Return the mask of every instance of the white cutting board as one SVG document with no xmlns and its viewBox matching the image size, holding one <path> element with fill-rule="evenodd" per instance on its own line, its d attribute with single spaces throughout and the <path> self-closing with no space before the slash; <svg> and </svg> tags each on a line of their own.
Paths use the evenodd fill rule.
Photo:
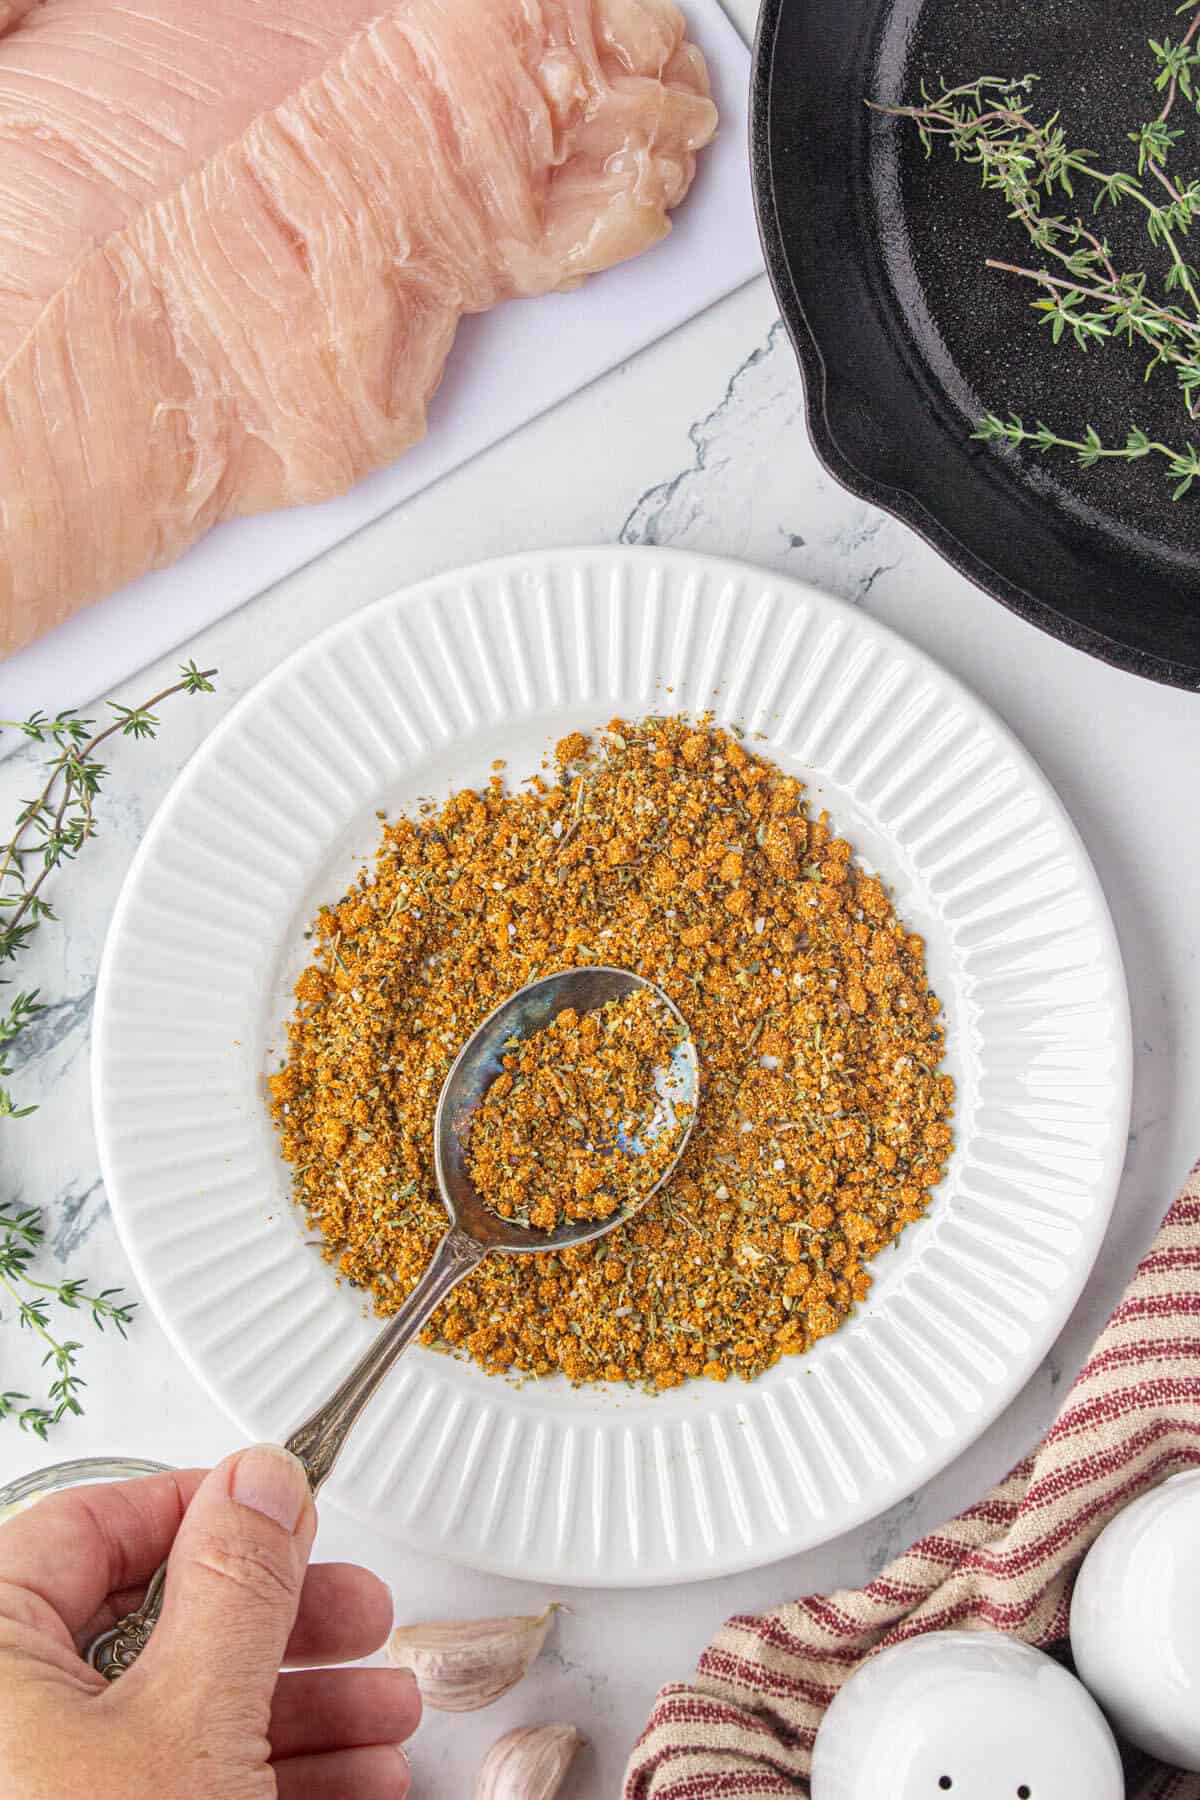
<svg viewBox="0 0 1200 1800">
<path fill-rule="evenodd" d="M 716 0 L 684 0 L 690 34 L 707 56 L 720 117 L 717 139 L 701 156 L 694 189 L 677 213 L 669 239 L 639 259 L 595 278 L 575 293 L 513 303 L 462 323 L 441 388 L 431 406 L 427 439 L 394 464 L 332 502 L 222 524 L 169 569 L 152 573 L 99 602 L 0 666 L 0 717 L 23 718 L 38 707 L 50 710 L 88 704 L 158 657 L 739 287 L 762 269 L 749 174 L 748 127 L 749 53 Z M 0 756 L 16 745 L 17 734 L 2 734 Z"/>
</svg>

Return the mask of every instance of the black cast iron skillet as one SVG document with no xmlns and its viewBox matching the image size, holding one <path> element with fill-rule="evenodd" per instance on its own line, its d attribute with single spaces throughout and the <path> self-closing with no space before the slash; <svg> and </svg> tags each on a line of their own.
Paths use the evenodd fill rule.
<svg viewBox="0 0 1200 1800">
<path fill-rule="evenodd" d="M 1145 462 L 1086 471 L 1030 452 L 1000 451 L 970 440 L 975 421 L 987 409 L 1066 427 L 1092 422 L 1106 439 L 1122 441 L 1133 420 L 1169 441 L 1187 438 L 1186 422 L 1169 377 L 1143 383 L 1143 358 L 1121 345 L 1084 354 L 1051 346 L 1029 305 L 1033 288 L 982 267 L 986 255 L 1029 263 L 1029 242 L 970 168 L 939 152 L 927 162 L 912 128 L 868 111 L 866 96 L 890 103 L 915 99 L 920 80 L 952 84 L 981 74 L 1040 74 L 1037 104 L 1046 114 L 1058 107 L 1076 144 L 1128 167 L 1127 129 L 1155 112 L 1146 37 L 1178 34 L 1172 0 L 857 0 L 764 0 L 756 43 L 751 122 L 755 193 L 769 271 L 803 370 L 810 432 L 822 461 L 843 485 L 905 520 L 969 577 L 1027 620 L 1112 664 L 1159 681 L 1200 689 L 1200 490 L 1174 503 L 1161 467 Z M 1148 266 L 1144 232 L 1123 210 L 1105 215 L 1105 229 L 1130 268 Z M 1200 120 L 1187 129 L 1200 166 Z"/>
</svg>

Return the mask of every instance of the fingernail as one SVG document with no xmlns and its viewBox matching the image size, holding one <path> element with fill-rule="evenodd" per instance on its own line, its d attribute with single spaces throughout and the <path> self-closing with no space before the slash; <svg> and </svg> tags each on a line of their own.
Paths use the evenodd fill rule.
<svg viewBox="0 0 1200 1800">
<path fill-rule="evenodd" d="M 230 1489 L 232 1500 L 271 1519 L 290 1533 L 296 1531 L 309 1497 L 308 1479 L 303 1467 L 295 1457 L 279 1446 L 261 1445 L 247 1450 L 239 1456 L 234 1466 Z"/>
<path fill-rule="evenodd" d="M 400 1743 L 393 1746 L 400 1760 L 402 1775 L 401 1793 L 407 1793 L 410 1785 L 411 1766 L 405 1749 Z"/>
</svg>

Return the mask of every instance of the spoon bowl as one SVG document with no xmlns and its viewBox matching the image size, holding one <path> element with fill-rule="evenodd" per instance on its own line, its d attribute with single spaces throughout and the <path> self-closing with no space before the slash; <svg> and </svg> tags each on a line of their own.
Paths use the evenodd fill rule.
<svg viewBox="0 0 1200 1800">
<path fill-rule="evenodd" d="M 589 1242 L 614 1229 L 641 1208 L 673 1173 L 687 1145 L 696 1115 L 700 1083 L 698 1055 L 686 1020 L 664 992 L 644 977 L 616 967 L 590 966 L 541 977 L 510 996 L 476 1029 L 457 1057 L 443 1084 L 434 1122 L 434 1161 L 439 1191 L 452 1225 L 491 1251 L 514 1254 L 555 1251 Z M 679 1026 L 682 1034 L 667 1069 L 657 1072 L 658 1105 L 650 1135 L 676 1127 L 680 1111 L 686 1107 L 674 1157 L 638 1198 L 602 1220 L 566 1221 L 546 1233 L 503 1218 L 484 1203 L 466 1171 L 466 1143 L 470 1117 L 493 1080 L 503 1071 L 503 1054 L 514 1038 L 522 1040 L 545 1028 L 566 1007 L 584 1014 L 640 989 L 650 990 Z"/>
</svg>

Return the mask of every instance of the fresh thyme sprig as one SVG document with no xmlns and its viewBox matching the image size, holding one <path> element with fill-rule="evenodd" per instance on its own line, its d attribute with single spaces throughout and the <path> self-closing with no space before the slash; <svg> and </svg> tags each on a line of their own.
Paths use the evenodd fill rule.
<svg viewBox="0 0 1200 1800">
<path fill-rule="evenodd" d="M 983 188 L 997 193 L 1045 260 L 1035 265 L 988 257 L 985 267 L 1030 281 L 1041 291 L 1032 303 L 1056 344 L 1068 340 L 1082 351 L 1110 339 L 1147 348 L 1146 379 L 1161 367 L 1171 371 L 1189 423 L 1200 417 L 1200 274 L 1184 255 L 1183 243 L 1200 212 L 1200 178 L 1185 176 L 1172 166 L 1185 134 L 1182 126 L 1170 122 L 1178 100 L 1200 115 L 1200 0 L 1185 0 L 1177 11 L 1194 14 L 1181 40 L 1148 40 L 1155 66 L 1154 89 L 1164 97 L 1156 116 L 1126 134 L 1137 150 L 1136 169 L 1104 169 L 1089 150 L 1071 147 L 1057 111 L 1041 122 L 1032 116 L 1033 73 L 1014 78 L 987 76 L 933 94 L 922 84 L 920 105 L 873 108 L 914 122 L 927 155 L 944 139 L 955 158 L 979 166 Z M 1072 452 L 1084 467 L 1108 458 L 1128 461 L 1164 457 L 1175 500 L 1186 494 L 1200 474 L 1200 450 L 1190 441 L 1179 447 L 1163 443 L 1133 423 L 1123 444 L 1105 444 L 1091 424 L 1077 434 L 1061 433 L 1042 423 L 1028 430 L 1018 415 L 986 414 L 974 437 Z M 1142 209 L 1149 242 L 1167 256 L 1158 291 L 1149 271 L 1119 269 L 1107 237 L 1078 213 L 1050 211 L 1059 195 L 1075 202 L 1077 189 L 1091 195 L 1092 218 L 1105 206 L 1134 205 Z"/>
<path fill-rule="evenodd" d="M 15 1417 L 20 1426 L 45 1440 L 50 1428 L 68 1414 L 79 1415 L 83 1409 L 79 1395 L 85 1384 L 76 1367 L 76 1356 L 83 1346 L 77 1341 L 57 1339 L 50 1326 L 50 1300 L 69 1310 L 87 1309 L 96 1328 L 103 1331 L 107 1322 L 113 1325 L 123 1338 L 136 1304 L 117 1300 L 120 1290 L 112 1287 L 92 1294 L 79 1278 L 51 1284 L 37 1279 L 28 1271 L 45 1238 L 39 1209 L 0 1208 L 0 1287 L 15 1304 L 19 1325 L 34 1332 L 46 1345 L 42 1364 L 55 1370 L 44 1404 L 31 1403 L 27 1394 L 10 1391 L 0 1392 L 0 1418 Z"/>
<path fill-rule="evenodd" d="M 1180 452 L 1157 440 L 1152 439 L 1139 427 L 1131 427 L 1123 445 L 1105 445 L 1093 426 L 1087 426 L 1082 439 L 1059 435 L 1041 421 L 1035 428 L 1027 428 L 1015 413 L 1006 420 L 990 413 L 985 415 L 972 436 L 983 441 L 1003 441 L 1028 445 L 1043 453 L 1056 449 L 1072 450 L 1081 466 L 1090 467 L 1105 459 L 1139 460 L 1152 455 L 1164 457 L 1168 460 L 1167 474 L 1177 481 L 1172 498 L 1180 499 L 1200 476 L 1200 453 L 1193 445 Z"/>
<path fill-rule="evenodd" d="M 42 924 L 57 917 L 43 890 L 51 872 L 74 860 L 97 831 L 94 806 L 107 771 L 95 754 L 110 737 L 154 738 L 159 722 L 155 708 L 176 694 L 212 692 L 215 670 L 201 671 L 191 662 L 181 667 L 181 678 L 135 709 L 108 701 L 114 717 L 97 730 L 95 721 L 66 710 L 51 718 L 39 712 L 23 722 L 0 721 L 53 751 L 45 764 L 46 776 L 38 795 L 20 808 L 9 842 L 0 846 L 0 966 L 16 962 Z M 31 1272 L 45 1237 L 39 1208 L 0 1205 L 0 1300 L 6 1295 L 20 1326 L 33 1332 L 46 1345 L 42 1364 L 54 1372 L 43 1402 L 34 1402 L 23 1392 L 0 1390 L 0 1419 L 11 1418 L 42 1439 L 67 1415 L 81 1413 L 84 1382 L 76 1367 L 81 1343 L 57 1336 L 51 1326 L 51 1303 L 73 1311 L 86 1310 L 98 1331 L 111 1323 L 123 1337 L 136 1303 L 119 1299 L 120 1289 L 89 1290 L 81 1278 L 44 1282 Z M 37 989 L 19 992 L 0 1014 L 0 1084 L 12 1075 L 12 1046 L 45 1010 Z M 36 1107 L 18 1105 L 9 1087 L 0 1085 L 0 1119 L 29 1117 Z"/>
</svg>

